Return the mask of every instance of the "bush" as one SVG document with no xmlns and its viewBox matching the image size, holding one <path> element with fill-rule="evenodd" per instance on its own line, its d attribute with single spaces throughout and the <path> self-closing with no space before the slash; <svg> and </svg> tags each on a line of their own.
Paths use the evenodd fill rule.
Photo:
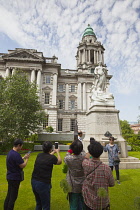
<svg viewBox="0 0 140 210">
<path fill-rule="evenodd" d="M 46 131 L 50 133 L 52 133 L 54 129 L 53 128 L 52 126 L 46 126 Z"/>
<path fill-rule="evenodd" d="M 38 134 L 33 134 L 29 136 L 26 140 L 29 142 L 39 141 L 38 140 Z"/>
</svg>

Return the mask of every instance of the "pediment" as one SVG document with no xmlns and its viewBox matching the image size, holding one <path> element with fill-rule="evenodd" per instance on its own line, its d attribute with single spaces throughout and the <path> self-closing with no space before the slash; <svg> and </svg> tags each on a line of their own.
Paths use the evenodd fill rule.
<svg viewBox="0 0 140 210">
<path fill-rule="evenodd" d="M 61 94 L 60 95 L 59 93 L 58 98 L 63 98 L 65 96 Z"/>
<path fill-rule="evenodd" d="M 53 89 L 48 86 L 45 87 L 41 89 L 44 91 L 51 91 Z"/>
<path fill-rule="evenodd" d="M 70 98 L 76 99 L 77 97 L 74 95 L 70 95 L 69 99 Z"/>
<path fill-rule="evenodd" d="M 43 57 L 41 57 L 37 55 L 33 52 L 29 51 L 31 50 L 22 49 L 20 50 L 16 50 L 11 53 L 7 54 L 3 56 L 3 59 L 10 60 L 14 60 L 29 61 L 35 61 L 42 62 L 44 61 Z"/>
</svg>

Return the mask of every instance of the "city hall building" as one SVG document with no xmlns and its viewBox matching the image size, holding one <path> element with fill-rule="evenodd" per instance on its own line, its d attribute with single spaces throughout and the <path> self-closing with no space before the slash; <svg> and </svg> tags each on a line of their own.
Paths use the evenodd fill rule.
<svg viewBox="0 0 140 210">
<path fill-rule="evenodd" d="M 46 126 L 52 126 L 56 133 L 68 133 L 74 130 L 75 120 L 77 120 L 78 124 L 78 129 L 85 131 L 86 117 L 86 113 L 88 112 L 90 105 L 91 87 L 94 83 L 95 79 L 94 70 L 100 60 L 103 66 L 107 66 L 104 63 L 104 48 L 102 44 L 98 41 L 94 32 L 92 28 L 88 25 L 83 34 L 82 39 L 77 48 L 76 61 L 77 59 L 77 69 L 73 70 L 67 69 L 61 69 L 61 64 L 57 63 L 57 57 L 54 56 L 50 58 L 48 57 L 44 57 L 42 52 L 38 52 L 37 50 L 33 49 L 27 49 L 17 48 L 14 50 L 8 50 L 8 53 L 0 53 L 0 76 L 5 77 L 14 74 L 17 68 L 23 71 L 28 75 L 29 82 L 35 81 L 38 87 L 39 93 L 39 98 L 44 110 L 46 114 L 46 120 L 43 124 L 42 131 L 45 130 Z M 112 76 L 108 74 L 107 79 L 108 86 L 109 85 L 109 81 Z"/>
</svg>

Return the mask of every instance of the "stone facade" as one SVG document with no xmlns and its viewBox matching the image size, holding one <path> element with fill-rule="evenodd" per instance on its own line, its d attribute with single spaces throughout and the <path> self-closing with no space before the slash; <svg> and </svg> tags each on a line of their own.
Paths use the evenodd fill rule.
<svg viewBox="0 0 140 210">
<path fill-rule="evenodd" d="M 38 93 L 40 101 L 46 113 L 46 122 L 43 123 L 43 130 L 47 126 L 52 126 L 55 132 L 60 133 L 67 133 L 72 132 L 73 134 L 75 119 L 78 123 L 78 129 L 85 132 L 86 117 L 86 113 L 88 112 L 91 105 L 90 97 L 91 95 L 91 88 L 95 81 L 95 76 L 94 71 L 100 61 L 102 62 L 102 67 L 107 67 L 104 63 L 104 48 L 102 44 L 98 41 L 92 29 L 89 25 L 85 30 L 82 39 L 77 48 L 77 53 L 76 57 L 77 63 L 77 69 L 73 70 L 67 69 L 61 69 L 61 64 L 57 63 L 57 57 L 54 56 L 50 58 L 43 56 L 43 53 L 33 49 L 27 49 L 17 48 L 14 50 L 8 50 L 8 53 L 0 53 L 0 74 L 3 78 L 13 74 L 18 69 L 19 69 L 27 73 L 30 83 L 35 81 L 38 86 Z M 109 81 L 112 76 L 107 74 L 106 86 L 109 86 Z"/>
</svg>

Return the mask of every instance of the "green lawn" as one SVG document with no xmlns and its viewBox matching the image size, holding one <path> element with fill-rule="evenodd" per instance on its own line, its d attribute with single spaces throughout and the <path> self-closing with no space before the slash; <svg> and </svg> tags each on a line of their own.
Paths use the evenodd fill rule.
<svg viewBox="0 0 140 210">
<path fill-rule="evenodd" d="M 121 185 L 117 185 L 117 184 L 113 187 L 109 189 L 111 205 L 111 210 L 134 210 L 134 199 L 136 196 L 140 196 L 140 169 L 125 169 L 127 170 L 121 169 L 123 170 L 120 170 L 121 181 Z M 21 184 L 19 192 L 18 198 L 15 205 L 15 210 L 34 210 L 35 208 L 35 201 L 34 196 L 32 192 L 30 181 L 34 163 L 35 158 L 37 154 L 36 152 L 31 154 L 28 164 L 24 170 L 25 174 L 25 179 Z M 62 173 L 62 165 L 58 166 L 54 166 L 52 181 L 51 205 L 51 210 L 69 210 L 69 207 L 68 202 L 66 199 L 66 193 L 65 195 L 59 185 L 61 178 L 62 180 L 65 176 L 66 175 Z M 7 189 L 7 182 L 5 178 L 6 171 L 5 164 L 6 156 L 4 155 L 0 155 L 0 169 L 1 167 L 0 174 L 0 209 L 3 209 L 3 203 L 6 195 Z M 140 158 L 140 152 L 129 152 L 129 156 L 134 156 Z M 64 152 L 61 152 L 61 157 L 64 158 L 65 154 Z M 115 174 L 114 172 L 114 176 L 115 178 Z"/>
</svg>

